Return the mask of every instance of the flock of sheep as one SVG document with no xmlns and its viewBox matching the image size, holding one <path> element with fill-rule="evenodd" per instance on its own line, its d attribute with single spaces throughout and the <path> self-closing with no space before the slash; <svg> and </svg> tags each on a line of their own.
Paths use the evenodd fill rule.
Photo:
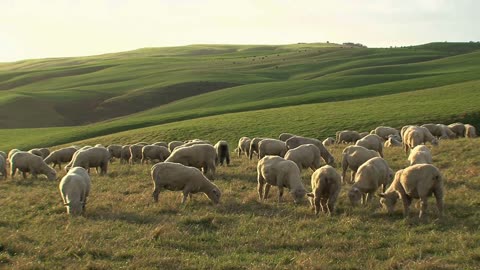
<svg viewBox="0 0 480 270">
<path fill-rule="evenodd" d="M 412 199 L 420 199 L 420 218 L 425 216 L 428 197 L 433 194 L 436 199 L 439 217 L 443 216 L 443 178 L 441 173 L 432 163 L 432 155 L 425 143 L 437 145 L 439 139 L 450 139 L 458 137 L 476 138 L 476 132 L 474 126 L 455 123 L 447 126 L 440 124 L 426 124 L 422 126 L 404 126 L 400 131 L 390 127 L 378 127 L 370 132 L 360 133 L 348 130 L 336 132 L 336 138 L 328 138 L 323 141 L 286 133 L 280 134 L 279 139 L 257 137 L 252 139 L 245 137 L 240 138 L 236 150 L 239 157 L 244 153 L 251 161 L 254 155 L 258 156 L 257 172 L 258 194 L 261 201 L 267 198 L 271 185 L 278 188 L 278 201 L 282 199 L 284 188 L 288 189 L 296 203 L 306 196 L 317 214 L 321 211 L 328 214 L 333 213 L 342 184 L 347 182 L 346 170 L 351 169 L 350 182 L 353 183 L 347 195 L 352 205 L 365 204 L 371 201 L 381 185 L 380 202 L 391 213 L 398 199 L 403 201 L 404 213 L 407 217 Z M 154 201 L 158 201 L 160 191 L 164 189 L 183 192 L 182 204 L 194 193 L 204 193 L 213 203 L 220 203 L 221 191 L 211 180 L 215 178 L 216 166 L 230 163 L 230 153 L 227 141 L 220 141 L 214 145 L 207 141 L 196 139 L 188 141 L 159 142 L 154 144 L 138 143 L 132 145 L 86 146 L 81 148 L 74 146 L 59 149 L 52 152 L 45 148 L 36 148 L 26 152 L 13 148 L 7 155 L 0 150 L 0 173 L 6 178 L 7 162 L 10 167 L 10 174 L 13 179 L 17 170 L 22 172 L 24 179 L 29 172 L 35 179 L 40 174 L 46 175 L 49 180 L 57 179 L 56 165 L 61 169 L 62 162 L 68 164 L 64 167 L 67 172 L 60 182 L 59 190 L 68 214 L 83 214 L 91 185 L 90 168 L 95 168 L 100 176 L 107 173 L 109 163 L 118 158 L 122 164 L 152 161 L 151 175 L 154 186 L 153 197 Z M 394 173 L 383 157 L 383 147 L 403 146 L 411 166 Z M 335 159 L 327 149 L 331 144 L 352 143 L 344 149 L 341 156 L 342 176 L 334 169 Z M 309 168 L 314 171 L 311 177 L 311 193 L 306 190 L 301 179 L 301 170 Z M 327 165 L 321 166 L 323 160 Z"/>
</svg>

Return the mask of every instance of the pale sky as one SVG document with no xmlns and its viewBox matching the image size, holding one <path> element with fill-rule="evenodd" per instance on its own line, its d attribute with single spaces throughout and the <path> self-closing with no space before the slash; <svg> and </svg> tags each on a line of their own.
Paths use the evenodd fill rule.
<svg viewBox="0 0 480 270">
<path fill-rule="evenodd" d="M 422 44 L 434 41 L 480 41 L 480 1 L 473 0 L 231 0 L 56 0 L 0 0 L 0 62 L 34 58 L 93 55 L 98 54 L 123 51 L 146 47 L 158 47 L 197 44 L 286 44 L 301 42 L 358 42 L 371 47 L 379 47 Z"/>
</svg>

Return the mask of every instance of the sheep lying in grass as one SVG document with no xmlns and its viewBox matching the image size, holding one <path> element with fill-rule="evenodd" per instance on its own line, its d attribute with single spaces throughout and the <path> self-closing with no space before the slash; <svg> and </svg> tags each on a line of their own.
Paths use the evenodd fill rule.
<svg viewBox="0 0 480 270">
<path fill-rule="evenodd" d="M 111 158 L 110 162 L 113 162 L 114 158 L 122 159 L 122 150 L 123 146 L 121 145 L 113 144 L 108 146 L 107 145 L 107 150 L 109 151 Z"/>
<path fill-rule="evenodd" d="M 344 130 L 345 131 L 340 131 L 336 132 L 336 144 L 345 143 L 356 143 L 357 140 L 361 139 L 361 138 L 360 134 L 356 131 Z"/>
<path fill-rule="evenodd" d="M 390 135 L 393 135 L 399 138 L 400 138 L 400 134 L 398 130 L 394 128 L 386 126 L 380 126 L 372 130 L 370 134 L 375 134 L 382 138 L 383 140 L 387 140 Z"/>
<path fill-rule="evenodd" d="M 316 170 L 312 175 L 311 180 L 312 192 L 307 194 L 309 200 L 317 215 L 320 213 L 320 207 L 323 213 L 333 214 L 336 201 L 340 192 L 341 188 L 341 183 L 340 176 L 332 166 L 326 165 Z"/>
<path fill-rule="evenodd" d="M 68 147 L 60 149 L 54 151 L 43 160 L 48 164 L 52 164 L 53 162 L 53 167 L 54 169 L 57 164 L 61 170 L 61 164 L 64 163 L 68 163 L 71 161 L 74 154 L 77 150 L 75 147 Z"/>
<path fill-rule="evenodd" d="M 284 157 L 287 151 L 288 150 L 285 142 L 280 140 L 272 139 L 262 139 L 258 144 L 258 149 L 259 157 L 260 159 L 267 155 L 276 155 L 282 157 Z"/>
<path fill-rule="evenodd" d="M 229 165 L 230 163 L 230 154 L 228 142 L 224 141 L 225 140 L 219 140 L 214 146 L 216 153 L 216 164 L 219 165 L 217 164 L 223 165 L 225 161 L 226 165 Z"/>
<path fill-rule="evenodd" d="M 468 138 L 476 138 L 477 136 L 475 127 L 469 124 L 465 124 L 465 137 Z"/>
<path fill-rule="evenodd" d="M 279 140 L 284 141 L 284 142 L 295 135 L 290 133 L 281 133 L 279 136 Z"/>
<path fill-rule="evenodd" d="M 89 194 L 91 185 L 91 181 L 88 172 L 84 168 L 80 167 L 74 167 L 63 177 L 59 184 L 59 188 L 64 205 L 67 209 L 67 213 L 73 215 L 78 215 L 82 214 L 85 210 L 87 202 L 87 198 Z"/>
<path fill-rule="evenodd" d="M 142 147 L 142 156 L 141 163 L 143 164 L 149 160 L 153 162 L 157 160 L 159 161 L 157 162 L 162 162 L 168 158 L 170 154 L 170 152 L 167 148 L 163 146 L 153 145 L 147 145 Z"/>
<path fill-rule="evenodd" d="M 324 141 L 322 141 L 323 146 L 330 146 L 334 144 L 335 143 L 335 139 L 331 137 L 327 137 Z"/>
<path fill-rule="evenodd" d="M 296 204 L 301 201 L 307 192 L 304 187 L 301 180 L 300 170 L 295 163 L 277 156 L 266 156 L 259 160 L 257 167 L 257 176 L 258 186 L 257 188 L 260 200 L 266 200 L 271 186 L 277 186 L 279 190 L 278 201 L 281 201 L 283 194 L 283 188 L 288 187 Z"/>
<path fill-rule="evenodd" d="M 406 155 L 408 152 L 408 150 L 412 149 L 416 146 L 428 142 L 435 146 L 438 145 L 438 141 L 430 132 L 427 128 L 423 127 L 414 126 L 410 126 L 410 127 L 406 129 L 404 136 L 403 144 Z"/>
<path fill-rule="evenodd" d="M 431 151 L 429 150 L 427 146 L 423 145 L 419 145 L 412 149 L 412 150 L 409 155 L 408 160 L 410 163 L 410 165 L 421 164 L 433 164 Z"/>
<path fill-rule="evenodd" d="M 180 141 L 171 141 L 170 143 L 169 141 L 168 148 L 171 153 L 172 151 L 173 153 L 174 149 L 185 144 L 184 142 Z"/>
<path fill-rule="evenodd" d="M 343 150 L 342 155 L 342 182 L 346 184 L 346 173 L 347 169 L 351 169 L 351 180 L 353 183 L 357 171 L 360 166 L 370 159 L 375 157 L 379 157 L 378 152 L 371 150 L 365 148 L 361 146 L 348 146 Z"/>
<path fill-rule="evenodd" d="M 51 167 L 47 165 L 41 157 L 27 152 L 18 151 L 11 157 L 10 162 L 10 168 L 11 178 L 13 179 L 17 169 L 23 174 L 23 178 L 26 179 L 26 173 L 28 172 L 36 179 L 38 174 L 42 174 L 46 175 L 49 180 L 56 180 L 56 171 Z"/>
<path fill-rule="evenodd" d="M 360 146 L 362 146 L 368 149 L 376 151 L 380 154 L 380 157 L 383 157 L 383 141 L 381 137 L 375 134 L 370 134 L 357 141 L 355 145 Z"/>
<path fill-rule="evenodd" d="M 2 155 L 0 155 L 0 173 L 3 177 L 5 179 L 7 178 L 6 161 L 5 157 Z"/>
<path fill-rule="evenodd" d="M 369 202 L 373 199 L 375 193 L 380 186 L 382 186 L 384 192 L 391 182 L 393 178 L 393 171 L 389 167 L 387 163 L 384 159 L 379 157 L 376 157 L 369 160 L 360 166 L 355 177 L 355 182 L 352 187 L 350 191 L 348 192 L 348 196 L 352 205 L 357 205 L 361 200 L 363 205 Z"/>
<path fill-rule="evenodd" d="M 205 193 L 210 200 L 216 204 L 220 202 L 221 193 L 218 187 L 204 176 L 197 168 L 185 166 L 181 164 L 168 162 L 162 162 L 154 165 L 151 169 L 151 176 L 154 186 L 154 190 L 152 194 L 154 201 L 158 202 L 159 193 L 163 189 L 174 191 L 183 191 L 182 205 L 186 202 L 188 196 L 200 192 Z"/>
<path fill-rule="evenodd" d="M 301 170 L 305 168 L 310 168 L 314 171 L 320 168 L 321 162 L 321 155 L 320 151 L 316 145 L 310 144 L 304 144 L 306 145 L 301 145 L 293 149 L 289 149 L 285 155 L 285 160 L 290 160 L 296 163 L 299 169 Z"/>
<path fill-rule="evenodd" d="M 308 144 L 313 144 L 319 148 L 322 159 L 329 165 L 334 165 L 335 161 L 334 157 L 329 152 L 322 143 L 322 142 L 317 139 L 299 136 L 294 136 L 286 141 L 286 146 L 287 144 L 288 149 L 293 149 L 301 145 Z"/>
<path fill-rule="evenodd" d="M 208 144 L 198 144 L 194 145 L 188 146 L 183 146 L 175 149 L 171 154 L 164 162 L 173 162 L 182 164 L 186 166 L 191 166 L 203 170 L 204 174 L 208 176 L 211 179 L 213 179 L 216 170 L 216 166 L 215 162 L 216 158 L 216 153 L 215 149 L 212 145 Z"/>
<path fill-rule="evenodd" d="M 238 156 L 239 158 L 242 153 L 243 152 L 248 158 L 249 154 L 249 151 L 251 140 L 249 137 L 241 137 L 239 140 L 237 149 L 236 149 L 238 153 Z"/>
<path fill-rule="evenodd" d="M 419 218 L 423 219 L 426 215 L 428 198 L 433 194 L 435 196 L 439 215 L 439 218 L 442 218 L 444 213 L 444 200 L 443 177 L 438 168 L 430 164 L 417 164 L 398 171 L 392 184 L 384 193 L 380 194 L 381 198 L 381 204 L 389 211 L 387 212 L 392 213 L 395 205 L 398 198 L 402 199 L 404 210 L 404 216 L 406 219 L 409 215 L 409 209 L 413 198 L 414 199 L 420 199 L 420 203 L 421 209 L 419 214 Z"/>
</svg>

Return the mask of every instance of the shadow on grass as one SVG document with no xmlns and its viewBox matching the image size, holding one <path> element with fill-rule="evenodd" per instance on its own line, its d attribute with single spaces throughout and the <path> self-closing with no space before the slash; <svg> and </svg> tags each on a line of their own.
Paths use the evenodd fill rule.
<svg viewBox="0 0 480 270">
<path fill-rule="evenodd" d="M 93 220 L 101 220 L 122 221 L 133 224 L 158 224 L 161 219 L 157 216 L 163 214 L 176 215 L 179 211 L 176 209 L 160 209 L 155 212 L 159 215 L 142 214 L 136 212 L 126 211 L 113 211 L 110 209 L 96 208 L 89 211 L 87 208 L 87 213 L 86 218 Z"/>
</svg>

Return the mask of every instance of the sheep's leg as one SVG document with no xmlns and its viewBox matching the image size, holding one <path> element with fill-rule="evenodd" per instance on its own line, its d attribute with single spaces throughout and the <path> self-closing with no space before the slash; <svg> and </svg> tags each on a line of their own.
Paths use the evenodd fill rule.
<svg viewBox="0 0 480 270">
<path fill-rule="evenodd" d="M 183 195 L 182 202 L 180 203 L 185 204 L 185 201 L 186 203 L 188 197 L 190 193 L 188 190 L 183 190 Z"/>
<path fill-rule="evenodd" d="M 26 172 L 22 172 L 23 179 L 26 179 L 27 177 Z"/>
<path fill-rule="evenodd" d="M 160 187 L 158 187 L 155 183 L 154 188 L 154 190 L 152 194 L 152 196 L 154 200 L 154 202 L 158 202 L 158 199 L 160 191 Z"/>
<path fill-rule="evenodd" d="M 270 189 L 271 185 L 267 183 L 266 184 L 264 190 L 264 198 L 265 200 L 269 197 L 268 196 Z"/>
<path fill-rule="evenodd" d="M 17 169 L 15 166 L 14 167 L 12 163 L 11 165 L 11 169 L 10 167 L 11 173 L 11 178 L 13 179 Z"/>
<path fill-rule="evenodd" d="M 419 217 L 420 219 L 424 219 L 427 215 L 428 201 L 428 197 L 420 197 L 420 204 L 421 208 L 420 210 Z"/>
<path fill-rule="evenodd" d="M 279 187 L 278 202 L 280 203 L 282 199 L 284 190 L 283 186 L 279 186 Z"/>
<path fill-rule="evenodd" d="M 346 178 L 345 180 L 346 174 L 346 172 L 348 168 L 348 162 L 347 164 L 345 157 L 342 162 L 342 181 L 344 184 L 347 183 Z"/>
<path fill-rule="evenodd" d="M 439 218 L 443 218 L 444 212 L 444 207 L 443 192 L 443 188 L 438 186 L 436 186 L 434 191 L 434 195 L 436 199 L 436 201 L 438 212 Z"/>
<path fill-rule="evenodd" d="M 226 165 L 228 166 L 230 163 L 230 156 L 228 153 L 226 156 Z"/>
<path fill-rule="evenodd" d="M 410 209 L 411 202 L 411 198 L 403 194 L 401 194 L 401 198 L 403 203 L 404 209 L 404 218 L 408 218 Z"/>
<path fill-rule="evenodd" d="M 356 175 L 356 171 L 352 170 L 351 173 L 350 183 L 354 183 Z"/>
<path fill-rule="evenodd" d="M 61 164 L 62 163 L 58 163 L 59 169 L 61 170 L 62 169 Z"/>
<path fill-rule="evenodd" d="M 323 206 L 321 202 L 321 199 L 320 198 L 316 196 L 314 199 L 314 204 L 315 214 L 318 215 L 320 211 L 321 207 L 323 212 Z"/>
<path fill-rule="evenodd" d="M 366 204 L 366 194 L 364 193 L 362 193 L 361 204 L 364 205 Z"/>
<path fill-rule="evenodd" d="M 264 182 L 263 178 L 259 175 L 257 180 L 258 180 L 257 190 L 259 195 L 259 200 L 262 201 L 264 197 L 263 196 L 263 191 L 265 183 Z"/>
<path fill-rule="evenodd" d="M 327 204 L 327 199 L 325 198 L 321 198 L 320 201 L 322 213 L 323 212 L 327 214 L 329 212 Z"/>
</svg>

